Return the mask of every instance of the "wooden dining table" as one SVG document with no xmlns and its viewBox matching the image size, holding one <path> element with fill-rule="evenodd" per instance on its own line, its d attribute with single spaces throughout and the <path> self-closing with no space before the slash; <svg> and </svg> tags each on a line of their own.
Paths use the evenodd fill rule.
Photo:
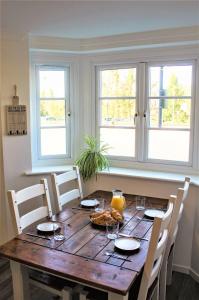
<svg viewBox="0 0 199 300">
<path fill-rule="evenodd" d="M 129 291 L 137 288 L 139 279 L 145 263 L 151 233 L 154 220 L 148 219 L 144 216 L 144 210 L 140 211 L 136 210 L 135 199 L 136 195 L 125 194 L 126 204 L 126 208 L 124 211 L 124 220 L 119 232 L 140 238 L 140 249 L 135 252 L 120 252 L 115 249 L 114 245 L 114 241 L 107 238 L 105 227 L 95 226 L 90 222 L 90 215 L 93 209 L 84 209 L 78 203 L 73 207 L 67 207 L 62 211 L 54 216 L 52 220 L 59 224 L 61 233 L 66 237 L 63 241 L 55 241 L 52 234 L 51 239 L 44 239 L 26 234 L 37 234 L 36 223 L 24 231 L 24 232 L 0 247 L 0 255 L 9 259 L 11 264 L 14 292 L 14 300 L 26 300 L 25 293 L 25 284 L 22 271 L 23 266 L 27 266 L 40 271 L 46 272 L 55 276 L 79 283 L 84 286 L 93 288 L 104 291 L 108 293 L 108 300 L 127 300 L 129 295 Z M 150 197 L 146 197 L 146 207 L 153 208 L 165 209 L 169 200 Z M 112 193 L 105 191 L 96 191 L 85 198 L 104 198 L 106 208 L 110 207 Z M 113 254 L 109 256 L 106 255 L 107 250 Z M 115 257 L 115 254 L 120 256 Z"/>
</svg>

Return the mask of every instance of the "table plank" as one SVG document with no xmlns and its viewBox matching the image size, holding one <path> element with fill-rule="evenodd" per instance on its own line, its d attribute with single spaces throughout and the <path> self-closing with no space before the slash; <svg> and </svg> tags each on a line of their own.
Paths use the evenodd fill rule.
<svg viewBox="0 0 199 300">
<path fill-rule="evenodd" d="M 97 254 L 108 244 L 110 240 L 107 238 L 105 233 L 102 233 L 97 235 L 92 239 L 83 247 L 77 252 L 77 256 L 78 255 L 89 258 L 94 259 Z"/>
<path fill-rule="evenodd" d="M 98 232 L 98 231 L 93 229 L 89 224 L 76 234 L 68 239 L 59 247 L 57 249 L 62 251 L 67 252 L 72 254 L 75 253 L 92 239 Z M 67 237 L 67 232 L 66 235 Z"/>
</svg>

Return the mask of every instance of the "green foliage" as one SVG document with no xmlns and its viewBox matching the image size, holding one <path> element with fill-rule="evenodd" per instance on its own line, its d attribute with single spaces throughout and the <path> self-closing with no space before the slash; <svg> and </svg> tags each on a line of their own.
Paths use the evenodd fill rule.
<svg viewBox="0 0 199 300">
<path fill-rule="evenodd" d="M 150 99 L 150 125 L 157 127 L 159 126 L 159 112 L 161 106 L 162 108 L 161 112 L 162 116 L 161 127 L 189 127 L 190 123 L 191 101 L 188 99 L 182 99 L 182 97 L 190 94 L 190 89 L 189 85 L 182 84 L 179 79 L 175 71 L 171 71 L 166 89 L 166 96 L 171 96 L 178 97 L 178 99 Z M 103 97 L 126 97 L 135 96 L 136 92 L 136 74 L 134 70 L 130 69 L 116 69 L 114 70 L 106 70 L 101 72 L 101 92 Z M 129 99 L 123 99 L 109 100 L 103 99 L 101 102 L 101 119 L 102 125 L 119 126 L 130 126 L 134 125 L 134 116 L 136 109 L 136 105 L 135 100 Z M 159 79 L 155 77 L 154 78 L 151 83 L 151 95 L 155 97 L 159 95 Z"/>
<path fill-rule="evenodd" d="M 91 136 L 86 136 L 85 138 L 86 148 L 81 154 L 79 158 L 77 159 L 75 163 L 79 166 L 80 174 L 81 174 L 84 181 L 86 181 L 90 179 L 93 175 L 97 176 L 97 172 L 109 167 L 109 163 L 107 158 L 106 158 L 105 154 L 109 148 L 109 146 L 105 144 L 104 145 L 100 145 L 96 138 L 95 138 Z"/>
<path fill-rule="evenodd" d="M 106 70 L 102 72 L 102 96 L 105 97 L 125 97 L 134 96 L 136 93 L 136 73 L 135 69 L 118 69 L 114 70 Z"/>
</svg>

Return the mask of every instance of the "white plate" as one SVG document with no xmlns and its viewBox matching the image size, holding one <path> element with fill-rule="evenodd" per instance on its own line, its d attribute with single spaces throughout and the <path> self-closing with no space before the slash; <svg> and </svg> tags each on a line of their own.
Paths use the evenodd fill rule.
<svg viewBox="0 0 199 300">
<path fill-rule="evenodd" d="M 136 250 L 140 248 L 140 242 L 137 240 L 133 238 L 130 238 L 122 237 L 115 240 L 115 247 L 121 250 L 127 251 L 131 251 Z"/>
<path fill-rule="evenodd" d="M 37 230 L 45 232 L 50 232 L 58 229 L 59 227 L 60 226 L 56 223 L 46 222 L 47 223 L 42 223 L 38 225 L 37 226 Z"/>
<path fill-rule="evenodd" d="M 100 202 L 96 199 L 85 199 L 87 200 L 82 200 L 81 203 L 82 206 L 87 207 L 94 207 L 98 205 L 99 203 Z"/>
<path fill-rule="evenodd" d="M 144 214 L 145 214 L 145 216 L 152 218 L 158 217 L 162 218 L 164 215 L 165 214 L 164 211 L 155 209 L 147 209 Z"/>
</svg>

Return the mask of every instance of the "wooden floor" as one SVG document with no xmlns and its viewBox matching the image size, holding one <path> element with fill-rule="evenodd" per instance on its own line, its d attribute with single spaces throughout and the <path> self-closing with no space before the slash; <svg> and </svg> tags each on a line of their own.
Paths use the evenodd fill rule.
<svg viewBox="0 0 199 300">
<path fill-rule="evenodd" d="M 167 288 L 167 300 L 199 300 L 199 283 L 198 283 L 195 281 L 188 275 L 180 273 L 174 272 L 173 275 L 172 285 Z"/>
<path fill-rule="evenodd" d="M 183 274 L 174 272 L 173 277 L 173 282 L 171 286 L 167 290 L 167 300 L 199 300 L 199 283 L 195 282 L 190 276 Z M 8 261 L 0 259 L 0 300 L 13 300 L 12 293 L 12 289 L 11 274 Z M 31 290 L 31 300 L 55 300 L 56 298 L 44 291 L 33 287 Z"/>
</svg>

